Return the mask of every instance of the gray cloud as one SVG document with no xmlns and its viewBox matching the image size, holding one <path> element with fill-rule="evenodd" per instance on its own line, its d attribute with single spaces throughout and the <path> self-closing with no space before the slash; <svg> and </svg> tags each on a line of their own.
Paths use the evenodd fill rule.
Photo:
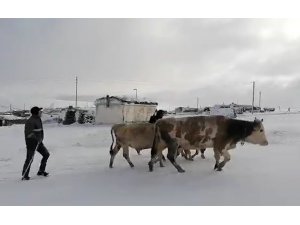
<svg viewBox="0 0 300 225">
<path fill-rule="evenodd" d="M 300 33 L 294 25 L 295 32 L 294 36 L 287 32 L 288 25 L 296 21 L 264 19 L 0 19 L 0 68 L 1 88 L 0 101 L 1 105 L 13 104 L 18 106 L 38 104 L 46 106 L 59 100 L 73 100 L 75 89 L 75 76 L 79 77 L 79 96 L 84 101 L 90 101 L 94 96 L 115 95 L 134 95 L 133 88 L 138 88 L 139 97 L 145 97 L 157 101 L 163 106 L 196 105 L 196 98 L 200 98 L 200 105 L 210 105 L 235 101 L 242 103 L 251 103 L 251 83 L 254 79 L 257 84 L 257 91 L 262 90 L 265 105 L 281 105 L 285 107 L 298 107 L 297 96 L 299 88 L 295 84 L 299 79 L 299 67 Z M 64 104 L 60 101 L 56 104 Z"/>
</svg>

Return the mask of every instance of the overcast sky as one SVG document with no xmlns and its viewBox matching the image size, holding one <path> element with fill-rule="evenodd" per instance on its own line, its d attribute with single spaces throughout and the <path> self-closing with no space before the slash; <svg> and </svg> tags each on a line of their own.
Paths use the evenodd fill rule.
<svg viewBox="0 0 300 225">
<path fill-rule="evenodd" d="M 45 107 L 54 106 L 66 106 L 75 102 L 75 75 L 79 78 L 78 97 L 82 105 L 91 104 L 97 98 L 107 95 L 113 95 L 135 97 L 135 87 L 139 99 L 147 98 L 159 103 L 159 108 L 172 109 L 177 106 L 197 107 L 197 97 L 201 107 L 217 104 L 236 102 L 246 104 L 252 104 L 252 81 L 256 82 L 255 104 L 258 105 L 259 90 L 263 93 L 261 103 L 262 107 L 300 108 L 300 20 L 268 19 L 0 19 L 0 109 L 11 104 L 16 108 L 30 107 L 36 105 Z"/>
</svg>

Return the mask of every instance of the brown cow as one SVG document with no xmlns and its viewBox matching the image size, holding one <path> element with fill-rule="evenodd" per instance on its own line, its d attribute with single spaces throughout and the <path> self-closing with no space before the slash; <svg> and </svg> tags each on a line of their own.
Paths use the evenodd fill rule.
<svg viewBox="0 0 300 225">
<path fill-rule="evenodd" d="M 129 147 L 134 148 L 139 153 L 141 150 L 151 148 L 153 144 L 154 135 L 154 131 L 155 125 L 147 122 L 140 122 L 142 123 L 124 124 L 117 124 L 113 125 L 111 129 L 112 143 L 110 149 L 110 153 L 111 157 L 109 167 L 112 168 L 114 159 L 116 155 L 119 151 L 122 146 L 123 149 L 123 156 L 127 161 L 131 167 L 135 167 L 134 166 L 129 157 Z M 163 153 L 160 153 L 160 166 L 163 167 L 161 155 Z M 114 139 L 114 134 L 116 138 L 116 143 L 113 149 Z M 165 146 L 162 150 L 167 147 Z"/>
<path fill-rule="evenodd" d="M 268 145 L 262 121 L 256 120 L 253 122 L 227 118 L 223 116 L 198 116 L 196 117 L 172 118 L 160 119 L 162 120 L 157 121 L 155 129 L 155 136 L 151 152 L 151 159 L 149 163 L 149 170 L 153 172 L 153 164 L 157 161 L 163 145 L 168 147 L 168 152 L 167 157 L 179 172 L 185 172 L 175 160 L 177 153 L 178 145 L 182 146 L 183 149 L 208 148 L 213 148 L 216 162 L 214 169 L 221 171 L 225 164 L 230 160 L 230 156 L 228 152 L 229 149 L 233 149 L 239 141 L 243 141 L 255 144 L 264 145 Z M 223 161 L 219 162 L 221 156 L 225 157 Z"/>
</svg>

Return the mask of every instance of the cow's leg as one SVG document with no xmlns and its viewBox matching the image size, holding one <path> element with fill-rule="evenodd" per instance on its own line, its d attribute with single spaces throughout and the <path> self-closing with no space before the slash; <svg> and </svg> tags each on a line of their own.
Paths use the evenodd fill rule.
<svg viewBox="0 0 300 225">
<path fill-rule="evenodd" d="M 187 160 L 188 160 L 187 151 L 184 149 L 180 149 L 181 151 L 181 156 L 183 157 Z"/>
<path fill-rule="evenodd" d="M 184 150 L 186 157 L 185 158 L 190 161 L 194 161 L 193 160 L 191 153 L 191 150 L 189 149 L 184 149 Z"/>
<path fill-rule="evenodd" d="M 120 146 L 117 142 L 113 150 L 110 151 L 110 155 L 111 155 L 109 167 L 112 168 L 113 168 L 113 162 L 115 157 L 119 151 L 121 147 L 121 144 Z"/>
<path fill-rule="evenodd" d="M 169 144 L 168 142 L 168 152 L 167 157 L 174 166 L 178 171 L 178 172 L 182 173 L 185 172 L 176 161 L 175 159 L 177 155 L 178 143 L 177 145 L 176 141 L 172 140 Z"/>
<path fill-rule="evenodd" d="M 124 146 L 123 149 L 123 156 L 127 161 L 131 167 L 135 167 L 134 166 L 129 157 L 129 147 L 128 146 Z"/>
<path fill-rule="evenodd" d="M 199 149 L 196 149 L 195 153 L 189 157 L 192 159 L 197 155 L 199 154 Z"/>
<path fill-rule="evenodd" d="M 149 171 L 152 172 L 153 170 L 153 165 L 158 161 L 160 161 L 160 167 L 164 167 L 163 162 L 164 161 L 166 161 L 164 155 L 163 156 L 163 151 L 166 147 L 166 145 L 162 143 L 160 143 L 159 137 L 157 137 L 158 139 L 156 143 L 154 144 L 153 145 L 151 149 L 151 159 L 148 164 L 149 166 Z"/>
<path fill-rule="evenodd" d="M 160 167 L 164 167 L 163 161 L 163 157 L 164 157 L 162 153 L 162 151 L 159 158 L 160 163 Z M 164 159 L 164 161 L 165 161 L 165 160 Z"/>
<path fill-rule="evenodd" d="M 160 152 L 160 150 L 155 144 L 153 147 L 152 145 L 151 154 L 151 159 L 148 164 L 149 168 L 149 171 L 152 172 L 153 170 L 153 165 L 158 161 L 161 156 L 162 160 L 164 156 L 163 155 L 161 150 Z"/>
<path fill-rule="evenodd" d="M 151 149 L 151 159 L 148 164 L 149 166 L 149 171 L 152 172 L 153 170 L 153 165 L 158 161 L 160 161 L 160 166 L 163 167 L 164 167 L 162 160 L 166 161 L 164 155 L 163 156 L 163 151 L 166 147 L 165 143 L 161 139 L 157 132 L 156 134 L 153 143 L 153 145 Z"/>
<path fill-rule="evenodd" d="M 152 172 L 153 170 L 153 166 L 159 159 L 159 155 L 157 154 L 153 155 L 151 155 L 151 159 L 148 164 L 149 168 L 149 171 Z"/>
<path fill-rule="evenodd" d="M 180 145 L 179 147 L 178 145 L 176 158 L 181 154 L 183 157 L 183 153 L 182 155 L 183 150 Z"/>
<path fill-rule="evenodd" d="M 177 151 L 177 155 L 178 155 L 182 154 L 180 155 L 186 159 L 187 159 L 186 153 L 184 149 L 179 145 Z"/>
<path fill-rule="evenodd" d="M 152 161 L 152 168 L 153 170 L 153 165 L 159 161 L 160 165 L 160 167 L 165 167 L 163 163 L 163 161 L 166 161 L 162 152 L 164 148 L 160 148 L 159 146 L 157 156 L 155 156 L 153 160 L 151 158 L 151 161 L 148 163 L 149 167 L 150 170 L 150 164 L 151 164 L 150 162 Z"/>
<path fill-rule="evenodd" d="M 220 171 L 222 170 L 222 169 L 225 165 L 230 159 L 230 155 L 227 149 L 226 149 L 224 150 L 223 151 L 223 155 L 224 159 L 220 164 L 219 162 L 218 169 L 216 170 Z"/>
<path fill-rule="evenodd" d="M 183 149 L 179 144 L 177 151 L 177 158 L 180 154 L 183 158 L 184 157 L 184 153 L 185 154 Z"/>
<path fill-rule="evenodd" d="M 219 150 L 218 149 L 214 149 L 214 155 L 216 162 L 214 167 L 214 171 L 215 170 L 219 168 L 219 163 L 221 155 Z"/>
<path fill-rule="evenodd" d="M 205 157 L 204 153 L 206 149 L 205 148 L 200 150 L 201 152 L 201 158 L 204 159 L 205 159 Z"/>
<path fill-rule="evenodd" d="M 191 156 L 191 151 L 188 149 L 184 149 L 181 147 L 178 148 L 178 153 L 180 154 L 181 152 L 181 156 L 185 158 L 187 160 L 193 161 L 192 157 Z"/>
</svg>

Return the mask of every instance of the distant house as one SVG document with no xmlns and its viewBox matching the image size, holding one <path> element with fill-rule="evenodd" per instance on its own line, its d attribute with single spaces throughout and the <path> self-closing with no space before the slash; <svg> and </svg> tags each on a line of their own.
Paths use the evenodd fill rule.
<svg viewBox="0 0 300 225">
<path fill-rule="evenodd" d="M 30 117 L 31 114 L 30 114 L 29 110 L 14 110 L 13 112 L 12 110 L 12 115 L 19 117 Z"/>
<path fill-rule="evenodd" d="M 178 107 L 176 108 L 175 109 L 175 113 L 187 113 L 194 112 L 195 113 L 199 111 L 198 108 L 183 107 Z"/>
<path fill-rule="evenodd" d="M 236 116 L 237 116 L 234 108 L 229 105 L 216 105 L 212 107 L 210 107 L 209 111 L 209 115 L 221 115 L 226 116 L 232 118 L 236 118 Z"/>
<path fill-rule="evenodd" d="M 96 124 L 112 124 L 116 123 L 137 122 L 148 121 L 155 111 L 157 107 L 158 103 L 154 102 L 129 100 L 125 98 L 113 96 L 108 96 L 99 98 L 95 101 L 96 110 L 95 121 Z"/>
<path fill-rule="evenodd" d="M 265 110 L 263 111 L 268 112 L 274 112 L 275 110 L 275 108 L 270 108 L 267 107 L 263 109 Z"/>
<path fill-rule="evenodd" d="M 25 123 L 27 119 L 27 117 L 20 117 L 10 114 L 3 114 L 1 115 L 0 116 L 0 126 L 7 126 L 15 124 L 25 124 Z"/>
</svg>

